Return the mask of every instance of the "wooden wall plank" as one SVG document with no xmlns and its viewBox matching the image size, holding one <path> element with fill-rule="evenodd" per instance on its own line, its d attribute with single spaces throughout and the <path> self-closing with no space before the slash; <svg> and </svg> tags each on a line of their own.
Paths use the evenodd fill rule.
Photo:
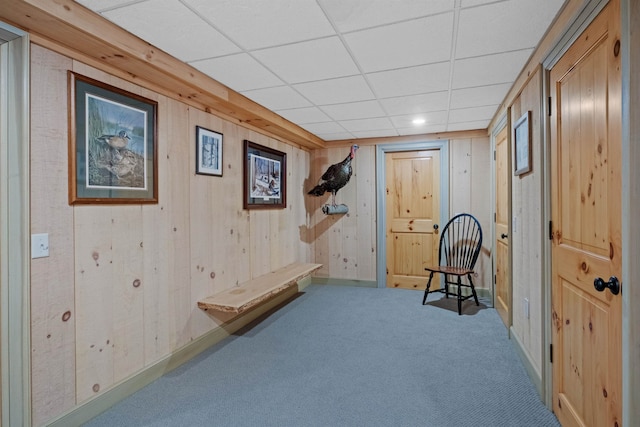
<svg viewBox="0 0 640 427">
<path fill-rule="evenodd" d="M 541 73 L 539 68 L 531 77 L 511 107 L 511 119 L 513 124 L 527 111 L 531 111 L 532 172 L 518 176 L 512 175 L 512 210 L 514 223 L 510 239 L 511 249 L 517 256 L 513 256 L 513 330 L 525 348 L 536 369 L 541 373 L 543 360 L 542 336 L 543 288 L 542 276 L 543 266 L 542 262 L 543 214 L 542 185 L 543 173 L 542 158 L 541 107 Z M 524 310 L 524 298 L 529 300 L 529 319 Z"/>
<path fill-rule="evenodd" d="M 76 319 L 74 287 L 74 233 L 72 208 L 67 204 L 68 185 L 66 175 L 68 167 L 67 140 L 67 108 L 50 108 L 67 95 L 67 72 L 73 61 L 36 46 L 31 48 L 31 141 L 31 233 L 49 233 L 50 257 L 34 259 L 31 264 L 31 335 L 32 420 L 34 425 L 39 425 L 61 411 L 70 410 L 75 404 L 76 363 L 75 358 L 75 335 Z"/>
<path fill-rule="evenodd" d="M 114 336 L 114 305 L 117 299 L 114 295 L 114 284 L 112 241 L 112 206 L 83 206 L 74 209 L 75 223 L 75 256 L 76 276 L 75 280 L 76 292 L 76 325 L 77 403 L 81 403 L 114 385 L 114 358 L 113 354 Z"/>
<path fill-rule="evenodd" d="M 190 334 L 186 332 L 191 305 L 189 281 L 184 279 L 190 275 L 189 192 L 184 189 L 188 187 L 191 162 L 190 153 L 185 146 L 192 141 L 192 135 L 184 124 L 188 122 L 188 107 L 183 104 L 161 97 L 159 103 L 167 108 L 159 108 L 158 131 L 160 141 L 168 141 L 158 145 L 159 185 L 159 205 L 143 205 L 143 215 L 144 277 L 144 325 L 145 365 L 149 365 L 173 349 L 181 347 L 190 341 Z"/>
</svg>

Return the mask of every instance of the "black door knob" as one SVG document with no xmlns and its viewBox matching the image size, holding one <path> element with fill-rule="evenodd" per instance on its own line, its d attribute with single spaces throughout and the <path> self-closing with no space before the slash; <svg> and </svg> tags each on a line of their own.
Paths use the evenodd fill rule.
<svg viewBox="0 0 640 427">
<path fill-rule="evenodd" d="M 502 233 L 501 236 L 502 239 L 504 239 L 508 237 L 508 235 L 504 233 Z"/>
<path fill-rule="evenodd" d="M 434 224 L 433 227 L 433 229 L 437 231 L 439 229 L 439 225 L 438 224 Z"/>
<path fill-rule="evenodd" d="M 594 280 L 594 288 L 599 292 L 603 292 L 606 288 L 610 289 L 611 293 L 615 295 L 618 295 L 620 291 L 620 285 L 619 281 L 616 276 L 611 276 L 608 282 L 606 282 L 601 278 L 599 277 Z"/>
</svg>

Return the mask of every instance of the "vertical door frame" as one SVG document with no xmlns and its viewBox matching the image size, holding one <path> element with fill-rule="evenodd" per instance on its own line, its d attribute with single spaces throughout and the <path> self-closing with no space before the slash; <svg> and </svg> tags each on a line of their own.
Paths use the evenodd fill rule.
<svg viewBox="0 0 640 427">
<path fill-rule="evenodd" d="M 640 265 L 635 258 L 640 251 L 640 229 L 637 225 L 637 220 L 640 216 L 640 170 L 637 166 L 640 162 L 640 148 L 638 144 L 640 137 L 640 101 L 636 98 L 640 87 L 640 37 L 637 31 L 631 31 L 640 25 L 640 6 L 636 0 L 620 0 L 621 20 L 622 116 L 622 216 L 623 278 L 628 285 L 623 290 L 622 348 L 623 352 L 622 369 L 623 380 L 622 405 L 624 426 L 640 425 L 640 416 L 637 412 L 640 402 L 640 374 L 635 363 L 640 357 L 640 287 Z"/>
<path fill-rule="evenodd" d="M 385 204 L 386 196 L 386 181 L 385 158 L 385 153 L 410 151 L 431 150 L 440 150 L 440 221 L 449 217 L 449 140 L 438 140 L 403 144 L 382 144 L 376 146 L 376 152 L 377 222 L 377 254 L 376 265 L 377 277 L 376 279 L 378 288 L 386 288 L 386 208 Z"/>
<path fill-rule="evenodd" d="M 0 30 L 17 37 L 0 45 L 0 160 L 0 354 L 2 394 L 2 408 L 1 425 L 31 426 L 30 349 L 30 314 L 29 310 L 30 292 L 30 230 L 29 151 L 30 43 L 28 34 L 20 30 L 0 22 Z"/>
<path fill-rule="evenodd" d="M 511 158 L 512 154 L 511 147 L 511 107 L 508 107 L 505 113 L 497 122 L 492 131 L 490 141 L 491 147 L 490 149 L 493 153 L 493 160 L 491 163 L 491 201 L 494 212 L 494 221 L 491 221 L 490 229 L 491 243 L 492 278 L 492 306 L 496 307 L 495 301 L 496 295 L 496 274 L 497 262 L 496 264 L 497 248 L 495 245 L 496 213 L 497 194 L 496 193 L 497 178 L 496 157 L 496 143 L 497 135 L 505 128 L 507 128 L 508 157 L 509 161 L 508 170 L 509 174 L 508 185 L 508 238 L 512 240 L 512 191 L 511 168 Z M 508 262 L 509 276 L 511 280 L 509 316 L 509 324 L 507 327 L 509 337 L 511 337 L 511 327 L 513 324 L 513 254 L 511 240 L 509 240 L 509 249 Z"/>
</svg>

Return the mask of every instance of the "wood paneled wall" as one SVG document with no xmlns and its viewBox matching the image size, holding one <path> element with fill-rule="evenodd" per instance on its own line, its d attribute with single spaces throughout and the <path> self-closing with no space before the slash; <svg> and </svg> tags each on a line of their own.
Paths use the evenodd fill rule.
<svg viewBox="0 0 640 427">
<path fill-rule="evenodd" d="M 541 115 L 542 79 L 540 67 L 531 76 L 511 106 L 511 122 L 515 123 L 526 111 L 531 111 L 531 137 L 532 169 L 530 173 L 518 176 L 512 175 L 512 234 L 510 241 L 513 258 L 512 280 L 513 284 L 513 330 L 524 347 L 539 375 L 542 371 L 543 350 L 542 346 L 543 332 L 543 273 L 544 269 L 543 250 L 544 227 L 542 222 L 544 217 L 543 184 L 544 172 L 543 168 Z M 526 297 L 529 301 L 529 318 L 525 315 L 523 302 Z"/>
<path fill-rule="evenodd" d="M 376 281 L 377 235 L 375 145 L 362 145 L 358 151 L 352 164 L 354 171 L 350 182 L 338 192 L 336 203 L 349 206 L 349 213 L 345 215 L 324 215 L 321 210 L 322 205 L 330 202 L 330 194 L 317 198 L 309 197 L 307 201 L 311 213 L 309 233 L 314 248 L 315 262 L 324 264 L 317 276 L 338 279 Z M 461 137 L 449 141 L 450 201 L 442 201 L 449 204 L 450 213 L 469 212 L 475 215 L 481 223 L 485 236 L 482 253 L 477 265 L 478 278 L 477 283 L 478 288 L 491 288 L 491 249 L 490 228 L 493 209 L 491 205 L 491 164 L 490 143 L 488 137 Z M 312 174 L 305 188 L 310 190 L 328 166 L 343 160 L 349 151 L 349 147 L 341 146 L 312 151 Z"/>
<path fill-rule="evenodd" d="M 481 252 L 476 265 L 476 279 L 473 284 L 478 288 L 492 290 L 492 252 L 493 244 L 491 230 L 493 215 L 495 208 L 492 204 L 492 189 L 491 166 L 493 159 L 490 147 L 490 141 L 489 137 L 480 138 L 479 137 L 454 139 L 450 141 L 450 212 L 451 216 L 457 213 L 465 212 L 473 214 L 480 222 L 483 232 L 483 243 Z"/>
<path fill-rule="evenodd" d="M 310 153 L 241 127 L 38 46 L 32 44 L 31 75 L 31 233 L 50 233 L 50 257 L 32 260 L 32 367 L 33 425 L 41 425 L 105 391 L 204 334 L 220 327 L 222 321 L 208 315 L 195 305 L 199 299 L 295 261 L 313 262 L 304 185 L 309 176 Z M 155 205 L 114 205 L 68 206 L 68 148 L 67 73 L 68 69 L 154 100 L 158 102 L 158 146 L 159 203 Z M 288 160 L 287 209 L 251 211 L 242 210 L 242 155 L 244 138 L 286 152 Z M 195 125 L 224 133 L 224 173 L 222 178 L 195 174 Z"/>
</svg>

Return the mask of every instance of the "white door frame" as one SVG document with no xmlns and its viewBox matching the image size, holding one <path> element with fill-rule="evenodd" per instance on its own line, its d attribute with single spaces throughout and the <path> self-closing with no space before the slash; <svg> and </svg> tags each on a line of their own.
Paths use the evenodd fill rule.
<svg viewBox="0 0 640 427">
<path fill-rule="evenodd" d="M 386 198 L 386 185 L 385 154 L 392 152 L 399 152 L 440 149 L 440 217 L 441 221 L 449 217 L 449 140 L 438 140 L 401 144 L 385 144 L 377 145 L 376 150 L 376 171 L 377 203 L 377 280 L 377 288 L 386 288 L 386 208 L 385 204 Z"/>
<path fill-rule="evenodd" d="M 29 152 L 30 45 L 28 33 L 0 22 L 0 144 L 0 356 L 2 392 L 2 409 L 1 424 L 8 426 L 31 426 L 30 351 L 30 315 L 29 311 L 30 291 L 30 229 Z"/>
</svg>

